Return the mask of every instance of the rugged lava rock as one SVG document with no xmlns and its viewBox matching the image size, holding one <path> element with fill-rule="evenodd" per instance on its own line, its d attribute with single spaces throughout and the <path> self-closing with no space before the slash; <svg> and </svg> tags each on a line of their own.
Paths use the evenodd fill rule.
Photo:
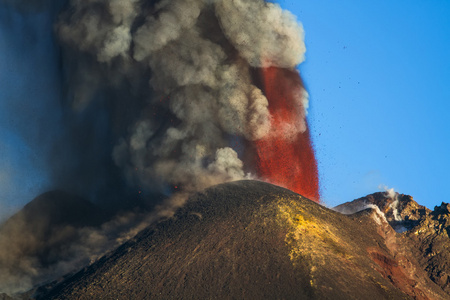
<svg viewBox="0 0 450 300">
<path fill-rule="evenodd" d="M 334 209 L 345 214 L 350 214 L 359 211 L 372 205 L 376 206 L 385 214 L 386 219 L 393 228 L 400 232 L 409 230 L 419 224 L 419 222 L 431 212 L 431 211 L 427 208 L 416 203 L 411 196 L 395 193 L 393 195 L 389 195 L 389 193 L 378 192 L 337 206 Z"/>
<path fill-rule="evenodd" d="M 265 299 L 449 299 L 448 295 L 429 279 L 426 272 L 408 250 L 405 236 L 394 231 L 381 214 L 372 208 L 347 216 L 324 207 L 288 190 L 265 183 L 253 181 L 241 181 L 216 186 L 192 197 L 187 204 L 172 218 L 146 228 L 133 239 L 49 291 L 38 295 L 38 299 L 149 299 L 153 298 L 172 299 L 240 298 Z"/>
<path fill-rule="evenodd" d="M 411 196 L 396 193 L 392 196 L 387 193 L 376 193 L 338 206 L 334 209 L 346 213 L 350 213 L 361 209 L 370 205 L 375 205 L 384 213 L 389 224 L 399 232 L 405 232 L 398 238 L 404 245 L 404 251 L 408 251 L 412 253 L 414 257 L 418 261 L 420 269 L 425 270 L 429 278 L 446 292 L 450 295 L 450 240 L 449 236 L 450 228 L 450 204 L 444 203 L 435 207 L 433 211 L 416 203 Z"/>
<path fill-rule="evenodd" d="M 428 273 L 430 278 L 445 291 L 450 294 L 450 240 L 449 236 L 450 228 L 450 215 L 449 211 L 450 205 L 442 202 L 441 206 L 436 206 L 433 212 L 427 213 L 424 217 L 420 219 L 418 225 L 407 232 L 407 236 L 412 240 L 420 255 L 420 260 L 421 265 Z"/>
</svg>

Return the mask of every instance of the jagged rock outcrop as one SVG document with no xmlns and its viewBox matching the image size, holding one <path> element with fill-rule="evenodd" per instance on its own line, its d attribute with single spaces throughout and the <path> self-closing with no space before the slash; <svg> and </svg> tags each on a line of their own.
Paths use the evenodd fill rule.
<svg viewBox="0 0 450 300">
<path fill-rule="evenodd" d="M 385 215 L 386 219 L 389 223 L 396 231 L 401 232 L 409 230 L 416 226 L 422 218 L 431 212 L 428 208 L 422 206 L 415 202 L 411 196 L 395 193 L 391 194 L 383 192 L 378 192 L 337 206 L 333 209 L 345 214 L 351 214 L 374 205 L 379 208 L 381 212 Z"/>
<path fill-rule="evenodd" d="M 449 236 L 450 230 L 450 215 L 449 211 L 450 205 L 443 202 L 440 206 L 436 206 L 433 212 L 429 212 L 422 218 L 421 218 L 416 226 L 407 232 L 407 236 L 413 241 L 413 245 L 418 249 L 420 259 L 419 260 L 422 266 L 428 273 L 430 278 L 445 291 L 450 294 L 450 240 Z"/>
<path fill-rule="evenodd" d="M 428 277 L 450 295 L 450 204 L 444 203 L 435 207 L 433 211 L 425 207 L 418 204 L 411 196 L 395 193 L 377 193 L 337 206 L 335 210 L 345 213 L 351 213 L 366 207 L 374 205 L 378 207 L 384 214 L 391 227 L 402 233 L 397 239 L 403 244 L 403 252 L 410 252 L 418 262 L 421 269 L 426 271 Z"/>
</svg>

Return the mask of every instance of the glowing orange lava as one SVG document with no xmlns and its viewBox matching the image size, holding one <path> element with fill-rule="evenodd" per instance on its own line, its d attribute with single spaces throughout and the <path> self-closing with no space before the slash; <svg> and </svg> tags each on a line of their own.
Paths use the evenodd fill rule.
<svg viewBox="0 0 450 300">
<path fill-rule="evenodd" d="M 303 113 L 304 107 L 299 98 L 303 85 L 299 75 L 296 71 L 274 67 L 261 69 L 262 88 L 269 102 L 269 109 L 272 119 L 272 132 L 277 133 L 266 138 L 255 142 L 257 158 L 257 170 L 260 176 L 270 182 L 287 188 L 319 203 L 319 182 L 317 164 L 313 147 L 311 141 L 306 119 Z M 306 126 L 306 131 L 289 136 L 281 133 L 293 124 L 303 124 Z"/>
</svg>

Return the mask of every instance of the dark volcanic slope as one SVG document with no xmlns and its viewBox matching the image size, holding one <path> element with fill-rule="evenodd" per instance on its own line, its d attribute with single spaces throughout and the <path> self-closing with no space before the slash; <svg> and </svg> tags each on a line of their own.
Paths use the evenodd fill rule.
<svg viewBox="0 0 450 300">
<path fill-rule="evenodd" d="M 334 212 L 283 188 L 256 181 L 241 181 L 212 187 L 203 193 L 195 195 L 175 217 L 148 228 L 113 252 L 67 280 L 46 294 L 41 294 L 40 299 L 147 299 L 151 298 L 178 299 L 246 298 L 251 299 L 411 299 L 439 299 L 447 296 L 427 278 L 422 279 L 424 272 L 408 273 L 395 259 L 380 232 L 380 226 L 374 220 L 374 211 L 366 210 L 350 217 Z"/>
</svg>

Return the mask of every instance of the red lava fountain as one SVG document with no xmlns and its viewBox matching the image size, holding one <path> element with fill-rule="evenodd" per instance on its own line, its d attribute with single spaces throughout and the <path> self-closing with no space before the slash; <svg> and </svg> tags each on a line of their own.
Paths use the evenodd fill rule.
<svg viewBox="0 0 450 300">
<path fill-rule="evenodd" d="M 260 176 L 270 182 L 287 188 L 319 203 L 320 196 L 319 189 L 318 168 L 305 116 L 303 104 L 298 98 L 302 91 L 303 85 L 299 75 L 296 71 L 274 67 L 261 69 L 262 88 L 269 102 L 269 109 L 272 119 L 272 130 L 275 134 L 255 142 L 257 158 L 257 170 Z M 303 131 L 294 135 L 284 134 L 289 131 L 288 127 L 296 125 L 305 126 Z"/>
</svg>

